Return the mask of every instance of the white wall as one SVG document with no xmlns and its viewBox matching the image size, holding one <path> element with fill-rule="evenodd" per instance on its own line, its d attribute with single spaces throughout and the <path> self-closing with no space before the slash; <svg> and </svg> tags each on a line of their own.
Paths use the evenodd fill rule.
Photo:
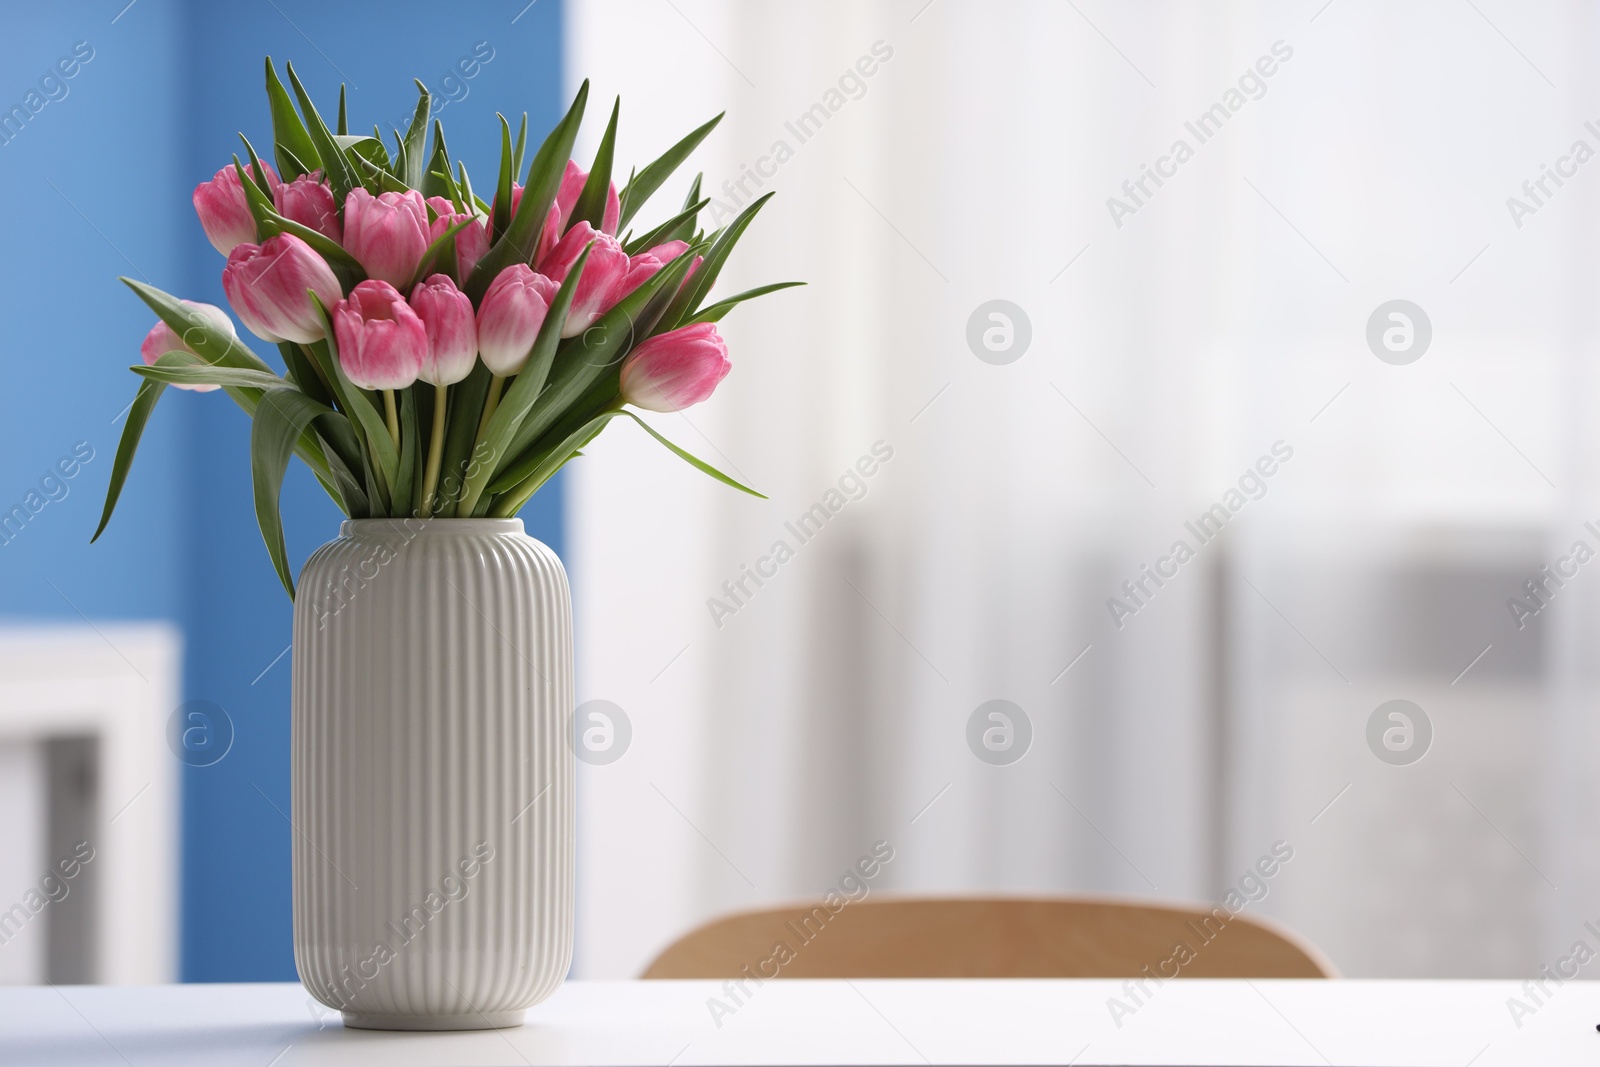
<svg viewBox="0 0 1600 1067">
<path fill-rule="evenodd" d="M 702 478 L 627 428 L 608 432 L 575 467 L 572 539 L 579 624 L 579 699 L 613 699 L 633 717 L 634 747 L 615 765 L 583 768 L 579 974 L 632 975 L 683 929 L 721 911 L 819 891 L 879 837 L 898 850 L 881 883 L 892 890 L 1094 892 L 1213 898 L 1278 838 L 1298 851 L 1260 908 L 1304 929 L 1350 974 L 1522 974 L 1570 944 L 1596 878 L 1589 719 L 1596 580 L 1586 573 L 1532 627 L 1517 631 L 1503 602 L 1595 514 L 1592 342 L 1597 163 L 1517 228 L 1505 200 L 1587 133 L 1593 16 L 1585 5 L 1334 4 L 865 3 L 601 0 L 571 5 L 571 76 L 594 79 L 596 110 L 624 95 L 619 159 L 643 163 L 712 112 L 729 116 L 698 158 L 711 192 L 752 165 L 879 40 L 894 54 L 764 186 L 779 192 L 741 246 L 721 291 L 793 277 L 811 284 L 734 312 L 726 324 L 736 370 L 709 404 L 657 422 L 664 432 L 772 496 L 755 502 Z M 1295 449 L 1268 489 L 1121 630 L 1105 603 L 1278 440 Z M 720 630 L 705 603 L 880 438 L 895 454 L 854 502 Z M 1119 228 L 1106 204 L 1278 42 L 1293 52 L 1249 101 Z M 1429 709 L 1437 746 L 1412 768 L 1382 765 L 1364 745 L 1367 715 L 1395 696 Z M 1034 722 L 1033 751 L 1011 768 L 980 764 L 962 736 L 972 709 L 995 697 L 1018 702 Z M 1017 363 L 991 367 L 969 351 L 963 333 L 974 308 L 999 296 L 1025 308 L 1035 340 Z M 1432 348 L 1409 367 L 1382 363 L 1366 346 L 1367 317 L 1395 297 L 1416 301 L 1433 320 Z M 691 168 L 645 216 L 656 219 L 681 198 Z"/>
</svg>

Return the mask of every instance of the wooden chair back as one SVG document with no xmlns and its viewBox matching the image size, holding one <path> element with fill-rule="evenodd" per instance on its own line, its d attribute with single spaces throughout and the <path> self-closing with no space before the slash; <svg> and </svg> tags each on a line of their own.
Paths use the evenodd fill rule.
<svg viewBox="0 0 1600 1067">
<path fill-rule="evenodd" d="M 1257 918 L 1217 908 L 1162 905 L 1087 898 L 873 899 L 830 910 L 822 904 L 802 904 L 725 916 L 693 930 L 665 949 L 643 973 L 646 979 L 762 977 L 827 978 L 1123 978 L 1128 977 L 1333 978 L 1333 967 L 1317 950 L 1288 931 Z"/>
</svg>

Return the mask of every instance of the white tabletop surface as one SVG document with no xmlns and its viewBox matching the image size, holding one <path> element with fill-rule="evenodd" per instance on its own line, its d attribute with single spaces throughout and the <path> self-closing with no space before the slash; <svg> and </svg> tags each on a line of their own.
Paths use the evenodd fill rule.
<svg viewBox="0 0 1600 1067">
<path fill-rule="evenodd" d="M 532 1011 L 521 1029 L 470 1033 L 400 1034 L 347 1030 L 297 984 L 124 987 L 17 987 L 0 989 L 0 1065 L 294 1065 L 767 1064 L 1104 1064 L 1441 1065 L 1445 1066 L 1600 1064 L 1600 984 L 1579 981 L 1547 986 L 1537 1006 L 1520 983 L 1493 981 L 1262 981 L 1180 980 L 1153 987 L 1137 1006 L 1120 982 L 1092 980 L 842 981 L 777 980 L 756 988 L 737 1007 L 717 982 L 573 981 Z M 1107 1000 L 1115 997 L 1135 1010 L 1114 1020 Z M 708 997 L 735 1009 L 714 1020 Z M 1532 1010 L 1514 1018 L 1507 999 L 1515 997 Z"/>
</svg>

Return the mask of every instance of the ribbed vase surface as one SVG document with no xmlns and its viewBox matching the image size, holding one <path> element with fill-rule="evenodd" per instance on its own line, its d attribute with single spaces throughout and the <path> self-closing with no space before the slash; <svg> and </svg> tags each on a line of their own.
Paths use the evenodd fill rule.
<svg viewBox="0 0 1600 1067">
<path fill-rule="evenodd" d="M 568 971 L 573 933 L 575 776 L 567 734 L 573 703 L 572 624 L 568 584 L 560 560 L 515 519 L 373 520 L 345 521 L 340 537 L 316 551 L 301 572 L 294 611 L 292 749 L 294 945 L 301 980 L 320 1002 L 343 1012 L 346 1025 L 386 1029 L 473 1029 L 519 1025 L 525 1009 L 553 993 Z"/>
</svg>

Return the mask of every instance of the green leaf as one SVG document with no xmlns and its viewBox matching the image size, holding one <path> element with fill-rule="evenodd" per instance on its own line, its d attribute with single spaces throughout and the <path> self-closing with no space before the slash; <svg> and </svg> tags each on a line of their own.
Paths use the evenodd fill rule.
<svg viewBox="0 0 1600 1067">
<path fill-rule="evenodd" d="M 390 158 L 380 139 L 374 136 L 364 135 L 341 135 L 335 135 L 334 142 L 353 162 L 362 161 L 378 169 L 387 170 L 390 165 Z"/>
<path fill-rule="evenodd" d="M 638 173 L 621 194 L 621 225 L 625 226 L 644 204 L 718 124 L 725 113 L 719 114 L 686 136 Z"/>
<path fill-rule="evenodd" d="M 431 97 L 424 84 L 419 80 L 414 80 L 419 94 L 419 100 L 410 126 L 405 136 L 402 153 L 405 163 L 403 178 L 409 188 L 419 189 L 423 188 L 424 164 L 427 158 L 426 143 Z"/>
<path fill-rule="evenodd" d="M 394 137 L 396 146 L 392 171 L 404 180 L 405 175 L 409 174 L 411 166 L 408 162 L 404 140 L 398 129 L 391 128 Z"/>
<path fill-rule="evenodd" d="M 515 515 L 532 495 L 566 462 L 601 431 L 610 420 L 623 412 L 609 410 L 591 418 L 561 440 L 542 457 L 525 476 L 495 500 L 487 512 L 496 517 L 510 517 Z"/>
<path fill-rule="evenodd" d="M 530 263 L 536 251 L 540 230 L 554 200 L 582 119 L 588 93 L 588 81 L 585 79 L 565 117 L 549 134 L 530 164 L 520 205 L 507 230 L 482 258 L 467 281 L 464 289 L 475 305 L 501 270 L 515 262 Z"/>
<path fill-rule="evenodd" d="M 237 179 L 256 227 L 258 243 L 272 236 L 275 232 L 267 218 L 272 214 L 272 201 L 252 180 L 236 154 L 233 159 Z"/>
<path fill-rule="evenodd" d="M 280 158 L 287 157 L 291 165 L 302 174 L 308 174 L 320 169 L 320 165 L 308 168 L 293 152 L 280 146 L 275 150 Z"/>
<path fill-rule="evenodd" d="M 739 303 L 773 292 L 793 287 L 804 286 L 804 282 L 792 281 L 761 286 L 740 293 L 703 309 L 687 321 L 685 325 L 697 323 L 716 323 Z"/>
<path fill-rule="evenodd" d="M 509 453 L 521 459 L 526 450 L 599 381 L 607 377 L 614 383 L 621 360 L 631 346 L 644 338 L 650 316 L 650 305 L 657 295 L 675 291 L 699 249 L 692 248 L 675 258 L 611 309 L 587 331 L 561 344 L 548 383 L 516 431 Z"/>
<path fill-rule="evenodd" d="M 501 147 L 500 166 L 495 196 L 492 204 L 491 227 L 491 241 L 498 241 L 508 228 L 512 215 L 513 183 L 514 179 L 513 162 L 513 146 L 509 125 L 504 116 L 497 113 L 501 128 Z"/>
<path fill-rule="evenodd" d="M 362 184 L 324 122 L 294 71 L 292 64 L 286 64 L 286 70 L 305 121 L 308 136 L 322 165 L 324 176 L 331 186 L 336 203 L 342 205 L 350 190 Z"/>
<path fill-rule="evenodd" d="M 284 341 L 279 343 L 278 347 L 287 371 L 287 378 L 314 400 L 332 406 L 333 400 L 329 386 L 319 374 L 315 365 L 298 343 Z"/>
<path fill-rule="evenodd" d="M 348 135 L 348 123 L 346 103 L 346 87 L 341 82 L 339 96 L 335 131 L 336 135 Z"/>
<path fill-rule="evenodd" d="M 465 162 L 457 160 L 459 179 L 457 186 L 467 213 L 471 213 L 475 206 L 479 206 L 480 202 L 473 192 Z M 492 215 L 492 207 L 491 211 L 485 213 Z"/>
<path fill-rule="evenodd" d="M 257 519 L 272 562 L 291 599 L 294 595 L 294 583 L 288 567 L 279 504 L 282 483 L 296 442 L 314 418 L 328 410 L 291 386 L 272 389 L 264 395 L 253 420 L 251 442 L 253 488 Z"/>
<path fill-rule="evenodd" d="M 474 473 L 472 457 L 478 428 L 492 376 L 481 360 L 476 362 L 468 377 L 451 388 L 445 443 L 438 485 L 438 504 L 434 510 L 435 517 L 454 516 L 467 477 Z"/>
<path fill-rule="evenodd" d="M 462 513 L 471 514 L 478 505 L 483 489 L 508 457 L 512 439 L 520 423 L 544 389 L 560 340 L 560 334 L 591 248 L 585 248 L 573 265 L 550 306 L 525 364 L 500 402 L 478 438 L 473 453 L 478 462 L 467 478 L 460 499 Z"/>
<path fill-rule="evenodd" d="M 525 150 L 528 126 L 528 115 L 524 111 L 512 155 L 512 173 L 520 173 Z"/>
<path fill-rule="evenodd" d="M 145 427 L 166 386 L 163 382 L 146 380 L 142 382 L 130 407 L 115 457 L 101 519 L 91 541 L 97 540 L 109 522 L 124 485 Z"/>
<path fill-rule="evenodd" d="M 691 225 L 700 210 L 709 203 L 709 199 L 702 199 L 687 206 L 684 210 L 653 230 L 636 239 L 630 240 L 624 247 L 624 251 L 631 256 L 636 255 L 658 245 L 674 239 L 673 233 L 687 223 Z"/>
<path fill-rule="evenodd" d="M 349 162 L 353 172 L 359 176 L 360 184 L 371 192 L 404 192 L 409 189 L 402 180 L 392 173 L 390 159 L 380 139 L 369 136 L 346 137 L 340 136 L 334 139 Z"/>
<path fill-rule="evenodd" d="M 631 418 L 659 442 L 676 455 L 704 473 L 723 483 L 760 499 L 768 499 L 766 496 L 744 485 L 689 453 L 665 438 L 632 412 L 624 410 L 620 413 Z"/>
<path fill-rule="evenodd" d="M 129 368 L 145 379 L 175 385 L 227 385 L 269 389 L 288 384 L 275 374 L 236 368 L 213 367 L 205 364 L 171 365 L 160 362 L 169 356 L 187 354 L 174 352 L 162 356 L 155 366 L 135 365 Z"/>
<path fill-rule="evenodd" d="M 775 193 L 769 192 L 752 202 L 724 229 L 717 234 L 705 256 L 704 261 L 691 280 L 678 293 L 661 318 L 662 329 L 668 331 L 679 327 L 710 290 L 734 246 L 745 231 L 756 214 Z"/>
<path fill-rule="evenodd" d="M 693 216 L 683 221 L 679 227 L 665 235 L 663 240 L 672 240 L 681 239 L 695 244 L 699 239 L 696 235 L 698 228 L 698 211 Z M 685 211 L 690 205 L 703 201 L 708 204 L 710 199 L 700 196 L 703 173 L 697 173 L 692 182 L 684 203 Z"/>
<path fill-rule="evenodd" d="M 392 517 L 405 517 L 414 513 L 413 497 L 420 488 L 419 467 L 417 450 L 418 436 L 418 422 L 416 406 L 416 388 L 400 389 L 400 412 L 401 438 L 399 464 L 391 504 Z"/>
<path fill-rule="evenodd" d="M 246 149 L 248 157 L 252 165 L 249 175 L 253 175 L 253 183 L 259 191 L 265 195 L 270 204 L 272 200 L 272 189 L 264 167 L 252 145 L 241 132 L 239 136 Z"/>
<path fill-rule="evenodd" d="M 261 223 L 278 231 L 292 234 L 304 241 L 326 260 L 335 272 L 344 275 L 340 280 L 346 293 L 355 284 L 367 278 L 366 273 L 357 260 L 339 244 L 320 232 L 293 221 L 269 209 L 262 213 Z"/>
<path fill-rule="evenodd" d="M 119 279 L 131 289 L 204 361 L 214 366 L 241 367 L 270 373 L 272 368 L 258 357 L 232 334 L 219 328 L 203 316 L 184 306 L 179 299 L 146 284 L 124 277 Z"/>
<path fill-rule="evenodd" d="M 420 188 L 425 198 L 436 196 L 446 197 L 457 203 L 460 199 L 451 176 L 451 164 L 449 159 L 441 124 L 435 120 L 434 127 L 434 145 L 433 152 L 424 171 Z"/>
<path fill-rule="evenodd" d="M 354 445 L 354 435 L 349 421 L 341 416 L 319 416 L 314 425 L 328 445 L 326 452 L 330 468 L 342 498 L 343 509 L 350 518 L 376 517 L 367 487 L 369 479 L 365 476 L 370 467 L 365 462 L 365 454 L 357 450 L 347 456 L 328 434 L 327 426 L 342 425 L 344 436 L 350 444 Z"/>
<path fill-rule="evenodd" d="M 277 76 L 271 58 L 265 60 L 266 72 L 266 87 L 271 111 L 277 168 L 283 181 L 288 182 L 321 166 L 320 157 L 287 92 Z"/>
<path fill-rule="evenodd" d="M 620 109 L 620 96 L 615 102 L 608 124 L 596 153 L 595 159 L 579 197 L 575 204 L 568 222 L 569 227 L 579 221 L 589 221 L 594 230 L 601 231 L 605 209 L 610 189 L 615 149 L 615 141 Z"/>
</svg>

